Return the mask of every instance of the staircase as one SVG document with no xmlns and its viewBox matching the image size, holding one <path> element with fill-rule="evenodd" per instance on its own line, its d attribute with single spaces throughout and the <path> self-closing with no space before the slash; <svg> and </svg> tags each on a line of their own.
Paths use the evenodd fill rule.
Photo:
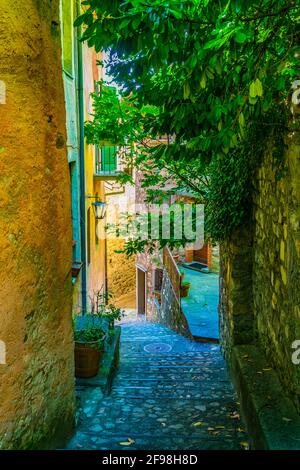
<svg viewBox="0 0 300 470">
<path fill-rule="evenodd" d="M 142 322 L 122 325 L 121 359 L 119 372 L 116 376 L 110 397 L 95 397 L 93 415 L 83 420 L 70 444 L 68 449 L 129 450 L 139 449 L 146 450 L 166 450 L 239 449 L 246 445 L 246 438 L 239 419 L 238 407 L 220 350 L 218 345 L 196 343 L 185 338 L 160 325 Z"/>
</svg>

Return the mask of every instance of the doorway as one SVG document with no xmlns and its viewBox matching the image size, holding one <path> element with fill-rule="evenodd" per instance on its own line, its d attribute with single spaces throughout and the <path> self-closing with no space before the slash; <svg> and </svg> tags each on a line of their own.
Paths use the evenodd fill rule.
<svg viewBox="0 0 300 470">
<path fill-rule="evenodd" d="M 138 267 L 137 268 L 137 313 L 140 314 L 145 315 L 146 313 L 146 271 Z"/>
</svg>

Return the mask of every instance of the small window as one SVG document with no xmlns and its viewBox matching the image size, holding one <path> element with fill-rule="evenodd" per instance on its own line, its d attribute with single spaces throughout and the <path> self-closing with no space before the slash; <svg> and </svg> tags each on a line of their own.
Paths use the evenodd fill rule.
<svg viewBox="0 0 300 470">
<path fill-rule="evenodd" d="M 91 209 L 89 208 L 87 212 L 87 261 L 89 265 L 91 261 L 91 231 L 90 222 L 91 224 L 90 215 Z"/>
<path fill-rule="evenodd" d="M 156 268 L 154 271 L 154 290 L 159 291 L 160 291 L 162 287 L 163 273 L 163 269 L 159 268 Z"/>
<path fill-rule="evenodd" d="M 103 172 L 112 173 L 116 172 L 117 168 L 117 147 L 113 146 L 107 146 L 101 148 L 101 171 Z"/>
<path fill-rule="evenodd" d="M 73 22 L 73 2 L 69 0 L 62 0 L 62 38 L 63 60 L 63 70 L 71 76 L 73 76 L 73 35 L 74 31 Z"/>
</svg>

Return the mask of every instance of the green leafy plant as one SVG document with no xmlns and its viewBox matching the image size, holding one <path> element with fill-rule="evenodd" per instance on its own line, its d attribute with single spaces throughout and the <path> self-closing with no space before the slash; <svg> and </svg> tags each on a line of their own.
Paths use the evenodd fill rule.
<svg viewBox="0 0 300 470">
<path fill-rule="evenodd" d="M 75 342 L 85 343 L 96 342 L 99 349 L 101 348 L 105 339 L 106 335 L 105 331 L 97 321 L 97 315 L 94 319 L 89 318 L 85 324 L 83 328 L 78 328 L 78 325 L 76 319 L 77 318 L 73 319 L 73 324 L 74 338 Z"/>
<path fill-rule="evenodd" d="M 94 294 L 90 297 L 91 311 L 83 316 L 75 316 L 73 319 L 74 340 L 78 342 L 98 342 L 98 346 L 102 347 L 104 341 L 107 336 L 111 336 L 113 334 L 114 326 L 114 322 L 121 319 L 125 313 L 121 309 L 115 306 L 112 302 L 108 303 L 108 300 L 112 298 L 112 294 L 106 291 L 102 288 L 94 292 Z M 82 326 L 80 324 L 82 320 Z"/>
<path fill-rule="evenodd" d="M 109 332 L 113 331 L 114 327 L 115 321 L 120 321 L 124 316 L 124 311 L 121 309 L 112 304 L 109 304 L 106 308 L 104 315 L 104 318 L 108 320 L 109 328 Z"/>
<path fill-rule="evenodd" d="M 181 287 L 190 287 L 191 283 L 190 285 L 190 282 L 184 281 L 182 282 L 181 283 Z"/>
<path fill-rule="evenodd" d="M 188 191 L 207 204 L 207 236 L 216 241 L 227 239 L 251 214 L 252 182 L 255 171 L 260 164 L 267 144 L 271 147 L 279 178 L 284 177 L 284 143 L 286 134 L 297 127 L 288 111 L 292 93 L 292 82 L 300 77 L 299 58 L 299 22 L 300 4 L 294 0 L 189 0 L 182 1 L 174 0 L 126 0 L 122 2 L 107 0 L 86 0 L 84 13 L 77 19 L 76 25 L 82 27 L 82 39 L 98 51 L 106 51 L 108 55 L 108 71 L 119 88 L 119 96 L 108 91 L 94 97 L 95 104 L 94 119 L 86 128 L 89 143 L 96 143 L 108 136 L 124 144 L 136 145 L 130 156 L 131 162 L 144 173 L 143 182 L 149 202 L 169 194 L 165 191 L 166 181 L 171 177 L 175 184 L 171 192 Z M 134 240 L 129 251 L 142 250 L 146 247 L 138 241 L 134 247 Z M 149 145 L 149 140 L 157 143 Z"/>
<path fill-rule="evenodd" d="M 181 282 L 180 289 L 180 295 L 183 297 L 187 297 L 191 284 L 192 283 L 188 282 L 184 281 L 185 282 Z"/>
<path fill-rule="evenodd" d="M 108 291 L 105 291 L 102 285 L 102 288 L 94 292 L 93 296 L 90 298 L 91 304 L 91 313 L 101 322 L 108 325 L 108 332 L 110 333 L 114 328 L 114 321 L 121 320 L 124 315 L 124 311 L 116 306 L 111 302 L 108 301 L 112 298 L 112 294 Z"/>
</svg>

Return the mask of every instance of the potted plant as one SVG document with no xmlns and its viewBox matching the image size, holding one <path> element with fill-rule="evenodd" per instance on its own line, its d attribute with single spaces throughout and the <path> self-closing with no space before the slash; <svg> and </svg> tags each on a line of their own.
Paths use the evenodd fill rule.
<svg viewBox="0 0 300 470">
<path fill-rule="evenodd" d="M 79 274 L 82 267 L 82 262 L 76 262 L 76 261 L 72 263 L 72 276 L 73 278 L 77 278 Z"/>
<path fill-rule="evenodd" d="M 155 290 L 154 292 L 154 296 L 157 300 L 159 305 L 161 305 L 161 291 Z"/>
<path fill-rule="evenodd" d="M 97 315 L 88 315 L 83 319 L 87 320 L 79 327 L 75 319 L 73 323 L 75 346 L 75 377 L 88 378 L 97 375 L 101 358 L 104 350 L 104 345 L 106 334 L 103 328 L 100 320 Z"/>
<path fill-rule="evenodd" d="M 104 328 L 107 333 L 107 338 L 110 342 L 114 334 L 115 321 L 121 320 L 124 315 L 124 311 L 114 305 L 110 300 L 113 296 L 109 291 L 105 291 L 103 287 L 99 290 L 94 292 L 93 296 L 90 297 L 92 314 L 97 315 L 100 320 L 100 317 Z"/>
<path fill-rule="evenodd" d="M 108 336 L 109 342 L 114 335 L 115 321 L 120 321 L 124 315 L 124 311 L 112 304 L 107 305 L 103 314 L 103 318 L 108 321 Z"/>
<path fill-rule="evenodd" d="M 182 298 L 184 298 L 188 296 L 189 291 L 191 284 L 188 282 L 182 282 L 180 288 L 180 294 Z"/>
</svg>

